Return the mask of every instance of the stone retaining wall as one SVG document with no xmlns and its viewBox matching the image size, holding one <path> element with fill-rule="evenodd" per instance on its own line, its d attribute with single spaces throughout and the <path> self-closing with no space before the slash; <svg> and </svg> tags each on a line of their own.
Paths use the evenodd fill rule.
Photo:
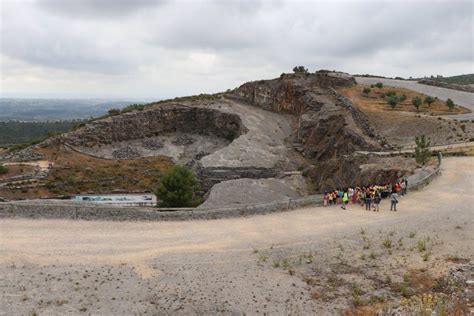
<svg viewBox="0 0 474 316">
<path fill-rule="evenodd" d="M 408 189 L 411 190 L 418 190 L 426 186 L 436 177 L 440 175 L 441 175 L 441 170 L 442 156 L 441 152 L 438 152 L 438 162 L 436 168 L 430 173 L 421 179 L 416 182 L 411 184 L 409 183 Z"/>
<path fill-rule="evenodd" d="M 24 201 L 0 203 L 0 218 L 29 218 L 36 219 L 40 218 L 55 219 L 84 220 L 136 221 L 179 220 L 212 219 L 236 217 L 270 213 L 290 210 L 306 206 L 322 205 L 323 195 L 315 195 L 306 197 L 293 199 L 289 199 L 268 203 L 230 208 L 204 209 L 186 208 L 173 208 L 129 207 L 120 207 L 96 205 L 67 202 L 51 203 L 47 201 L 38 201 L 32 202 Z"/>
<path fill-rule="evenodd" d="M 69 201 L 28 201 L 6 202 L 0 203 L 0 218 L 37 218 L 83 220 L 137 221 L 161 221 L 172 220 L 177 221 L 203 219 L 205 220 L 223 218 L 237 217 L 271 213 L 291 210 L 309 206 L 319 206 L 323 204 L 323 195 L 320 194 L 297 198 L 288 199 L 267 203 L 229 208 L 204 209 L 188 208 L 163 208 L 141 207 L 122 207 L 77 203 Z M 420 189 L 428 184 L 436 177 L 441 174 L 441 164 L 442 156 L 439 152 L 437 167 L 428 175 L 414 183 L 409 183 L 409 190 L 415 190 Z"/>
</svg>

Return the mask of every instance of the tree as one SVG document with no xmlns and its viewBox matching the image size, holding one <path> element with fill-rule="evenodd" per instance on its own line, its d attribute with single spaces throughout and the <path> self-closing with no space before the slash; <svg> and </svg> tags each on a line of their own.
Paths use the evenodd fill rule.
<svg viewBox="0 0 474 316">
<path fill-rule="evenodd" d="M 296 74 L 306 74 L 308 73 L 308 69 L 307 69 L 303 66 L 296 66 L 293 68 L 293 72 Z"/>
<path fill-rule="evenodd" d="M 177 165 L 172 167 L 165 173 L 161 179 L 160 184 L 156 192 L 158 198 L 162 201 L 160 206 L 169 207 L 188 207 L 193 205 L 195 194 L 197 187 L 197 181 L 192 171 L 186 167 Z"/>
<path fill-rule="evenodd" d="M 398 97 L 396 95 L 392 95 L 392 97 L 391 95 L 387 102 L 391 107 L 393 109 L 395 108 L 399 101 Z"/>
<path fill-rule="evenodd" d="M 450 111 L 455 107 L 455 104 L 449 97 L 446 101 L 446 107 L 447 105 Z"/>
<path fill-rule="evenodd" d="M 419 111 L 419 107 L 420 107 L 422 103 L 422 99 L 418 96 L 416 96 L 412 98 L 412 103 L 415 107 L 417 110 L 418 111 Z"/>
<path fill-rule="evenodd" d="M 113 109 L 108 110 L 108 115 L 113 116 L 119 115 L 121 112 L 121 110 L 113 108 Z"/>
<path fill-rule="evenodd" d="M 363 94 L 366 96 L 368 96 L 371 91 L 372 90 L 368 87 L 365 87 L 363 90 Z"/>
<path fill-rule="evenodd" d="M 382 89 L 383 87 L 384 86 L 382 82 L 377 82 L 375 85 L 377 88 Z"/>
<path fill-rule="evenodd" d="M 435 100 L 434 98 L 430 96 L 426 96 L 424 100 L 424 103 L 428 104 L 429 108 L 431 105 Z"/>
<path fill-rule="evenodd" d="M 431 151 L 429 150 L 430 142 L 429 140 L 427 141 L 424 134 L 419 137 L 415 137 L 416 146 L 415 151 L 415 159 L 418 164 L 425 165 L 431 155 Z"/>
</svg>

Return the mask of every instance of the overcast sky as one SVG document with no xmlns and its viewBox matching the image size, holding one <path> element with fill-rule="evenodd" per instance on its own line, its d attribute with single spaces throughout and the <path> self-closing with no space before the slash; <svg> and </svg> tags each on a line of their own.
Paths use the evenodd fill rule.
<svg viewBox="0 0 474 316">
<path fill-rule="evenodd" d="M 421 76 L 435 74 L 450 75 L 473 72 L 473 1 L 324 1 L 240 1 L 104 0 L 1 0 L 0 41 L 1 97 L 107 97 L 155 99 L 200 93 L 221 91 L 238 86 L 245 81 L 277 77 L 283 72 L 290 72 L 294 65 L 304 65 L 312 71 L 319 69 L 334 69 L 352 73 L 367 73 L 391 76 Z"/>
</svg>

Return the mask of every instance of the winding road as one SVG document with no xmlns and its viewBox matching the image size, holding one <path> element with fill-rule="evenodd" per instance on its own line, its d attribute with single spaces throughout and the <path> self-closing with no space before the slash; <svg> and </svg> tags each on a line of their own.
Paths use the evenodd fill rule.
<svg viewBox="0 0 474 316">
<path fill-rule="evenodd" d="M 383 201 L 380 213 L 367 212 L 358 206 L 350 205 L 348 212 L 336 207 L 315 207 L 280 213 L 240 218 L 178 222 L 120 222 L 7 219 L 0 220 L 0 279 L 3 293 L 0 309 L 5 314 L 29 312 L 33 307 L 47 314 L 74 314 L 84 301 L 89 311 L 96 314 L 131 314 L 148 310 L 139 302 L 154 300 L 149 306 L 181 314 L 220 311 L 248 311 L 252 314 L 259 310 L 276 313 L 293 308 L 305 312 L 315 311 L 318 307 L 303 294 L 304 282 L 288 275 L 261 269 L 255 262 L 257 249 L 267 249 L 287 253 L 309 249 L 324 249 L 329 243 L 359 233 L 362 226 L 371 231 L 394 229 L 401 232 L 416 231 L 422 233 L 459 225 L 466 225 L 463 237 L 447 235 L 444 241 L 449 249 L 458 249 L 466 256 L 474 258 L 474 235 L 467 233 L 474 230 L 474 189 L 474 157 L 457 157 L 444 159 L 442 169 L 442 175 L 421 191 L 411 192 L 400 200 L 398 212 L 389 212 L 387 201 Z M 40 305 L 37 300 L 45 301 L 65 296 L 75 304 Z M 19 300 L 20 295 L 35 299 Z M 289 306 L 288 297 L 295 303 Z"/>
</svg>

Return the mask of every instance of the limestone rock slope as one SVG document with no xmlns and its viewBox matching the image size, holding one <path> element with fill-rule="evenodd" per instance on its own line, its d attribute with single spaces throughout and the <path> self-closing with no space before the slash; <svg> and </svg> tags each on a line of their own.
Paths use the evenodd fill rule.
<svg viewBox="0 0 474 316">
<path fill-rule="evenodd" d="M 284 74 L 277 79 L 248 82 L 233 90 L 210 97 L 192 97 L 154 103 L 133 111 L 92 121 L 77 130 L 52 138 L 40 145 L 44 147 L 58 145 L 99 158 L 116 160 L 141 158 L 153 156 L 168 156 L 175 163 L 188 165 L 194 169 L 201 183 L 202 194 L 210 197 L 209 204 L 220 205 L 219 198 L 232 193 L 238 199 L 253 196 L 265 202 L 348 185 L 391 181 L 402 173 L 410 172 L 405 168 L 372 166 L 369 170 L 358 167 L 368 163 L 366 158 L 354 157 L 354 151 L 378 151 L 383 149 L 384 139 L 377 135 L 365 115 L 352 104 L 350 100 L 336 92 L 335 87 L 354 85 L 354 77 L 343 73 L 320 71 L 312 74 Z M 307 170 L 294 175 L 295 181 L 282 181 L 283 174 L 298 171 Z M 295 189 L 295 182 L 311 184 L 309 188 Z M 228 183 L 217 186 L 221 182 Z"/>
<path fill-rule="evenodd" d="M 311 159 L 322 160 L 349 155 L 358 150 L 376 150 L 381 148 L 375 134 L 364 114 L 360 111 L 347 99 L 337 93 L 332 87 L 353 85 L 355 80 L 351 76 L 335 73 L 319 72 L 314 74 L 284 75 L 277 79 L 266 81 L 257 81 L 244 84 L 232 92 L 231 97 L 268 110 L 280 113 L 289 113 L 295 115 L 297 119 L 297 125 L 292 141 L 297 144 L 303 155 Z"/>
</svg>

